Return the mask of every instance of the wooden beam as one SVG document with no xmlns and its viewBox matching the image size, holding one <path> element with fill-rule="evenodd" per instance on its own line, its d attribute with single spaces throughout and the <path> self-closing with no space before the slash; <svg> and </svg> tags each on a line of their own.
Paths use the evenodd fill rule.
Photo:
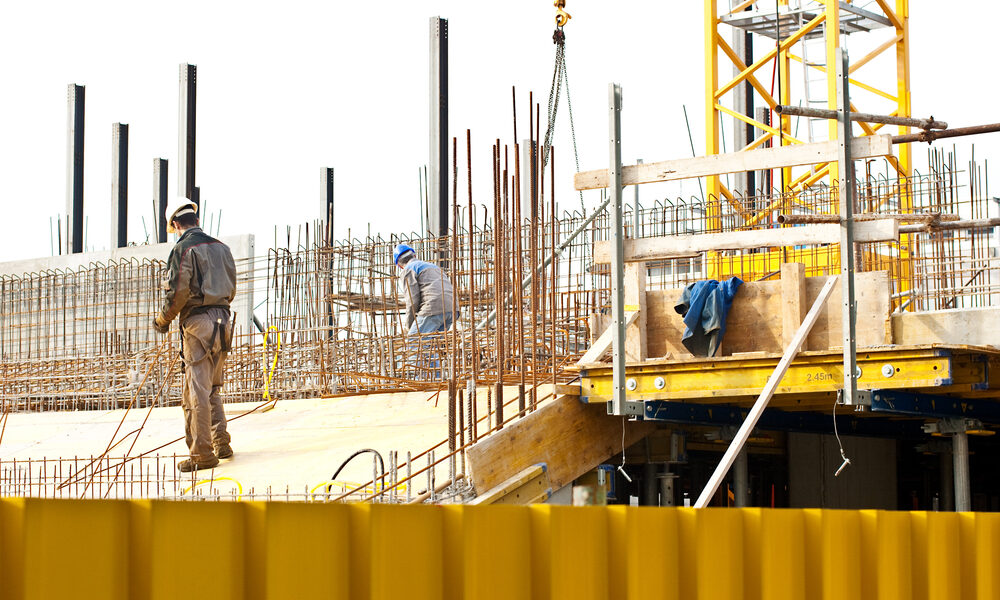
<svg viewBox="0 0 1000 600">
<path fill-rule="evenodd" d="M 567 395 L 574 396 L 581 396 L 581 387 L 579 383 L 573 384 L 556 384 L 554 392 L 557 396 Z"/>
<path fill-rule="evenodd" d="M 641 262 L 627 263 L 625 269 L 625 278 L 624 301 L 626 307 L 635 307 L 638 311 L 635 321 L 626 328 L 625 353 L 627 361 L 633 362 L 644 361 L 647 357 L 647 322 L 646 299 L 646 279 L 647 273 L 646 264 Z"/>
<path fill-rule="evenodd" d="M 623 444 L 626 448 L 657 428 L 652 421 L 623 421 L 622 417 L 609 417 L 605 405 L 583 404 L 578 397 L 562 396 L 543 404 L 533 413 L 484 438 L 468 449 L 467 457 L 472 485 L 478 493 L 486 493 L 524 472 L 536 464 L 545 463 L 550 488 L 555 492 L 614 455 L 621 456 Z"/>
<path fill-rule="evenodd" d="M 625 186 L 646 183 L 669 181 L 731 173 L 835 162 L 838 154 L 838 141 L 832 141 L 792 145 L 699 157 L 623 166 L 622 181 Z M 851 155 L 859 160 L 890 155 L 892 147 L 891 135 L 886 135 L 858 137 L 852 140 Z M 608 186 L 608 169 L 600 169 L 574 174 L 574 185 L 576 190 L 600 189 Z"/>
<path fill-rule="evenodd" d="M 796 227 L 659 237 L 624 240 L 624 260 L 628 262 L 651 261 L 694 256 L 708 251 L 800 246 L 839 243 L 840 225 L 834 222 Z M 855 222 L 855 239 L 857 243 L 893 241 L 899 239 L 898 223 L 894 218 Z M 610 262 L 610 251 L 607 240 L 594 243 L 594 264 L 606 264 Z"/>
<path fill-rule="evenodd" d="M 614 327 L 608 326 L 593 345 L 581 358 L 577 364 L 582 365 L 591 364 L 599 361 L 606 352 L 610 350 L 614 335 Z M 635 321 L 638 315 L 638 311 L 632 311 L 626 310 L 626 329 Z"/>
<path fill-rule="evenodd" d="M 783 263 L 780 268 L 782 319 L 782 346 L 786 347 L 790 345 L 805 315 L 806 309 L 805 265 L 801 263 Z"/>
<path fill-rule="evenodd" d="M 520 505 L 542 503 L 550 497 L 552 492 L 545 463 L 534 465 L 525 469 L 492 489 L 480 494 L 467 504 L 479 505 L 494 504 L 509 504 Z"/>
</svg>

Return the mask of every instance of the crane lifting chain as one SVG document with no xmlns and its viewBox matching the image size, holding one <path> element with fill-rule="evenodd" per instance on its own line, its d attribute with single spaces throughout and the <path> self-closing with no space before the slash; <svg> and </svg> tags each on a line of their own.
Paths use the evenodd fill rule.
<svg viewBox="0 0 1000 600">
<path fill-rule="evenodd" d="M 552 82 L 550 88 L 547 107 L 547 115 L 548 123 L 544 138 L 542 155 L 543 161 L 543 167 L 548 166 L 552 139 L 555 127 L 561 89 L 565 85 L 570 128 L 573 145 L 576 172 L 580 171 L 578 152 L 565 56 L 565 35 L 563 28 L 571 17 L 564 9 L 567 0 L 554 0 L 554 5 L 557 9 L 556 22 L 556 28 L 553 34 L 553 42 L 556 46 L 555 62 Z M 579 193 L 582 212 L 586 213 L 581 190 Z"/>
</svg>

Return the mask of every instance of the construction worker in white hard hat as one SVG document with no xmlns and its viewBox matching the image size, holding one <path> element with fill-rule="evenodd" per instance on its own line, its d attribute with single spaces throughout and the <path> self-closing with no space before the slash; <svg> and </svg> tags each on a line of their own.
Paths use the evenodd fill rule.
<svg viewBox="0 0 1000 600">
<path fill-rule="evenodd" d="M 228 246 L 206 234 L 199 226 L 196 204 L 186 198 L 178 198 L 168 205 L 164 214 L 168 232 L 180 235 L 168 258 L 167 279 L 164 283 L 165 303 L 152 324 L 159 333 L 166 333 L 172 320 L 179 315 L 184 381 L 182 404 L 185 420 L 186 440 L 191 458 L 178 464 L 181 473 L 218 466 L 220 459 L 230 458 L 233 454 L 220 395 L 224 379 L 224 368 L 231 341 L 232 329 L 230 306 L 236 292 L 236 272 L 234 260 Z"/>
</svg>

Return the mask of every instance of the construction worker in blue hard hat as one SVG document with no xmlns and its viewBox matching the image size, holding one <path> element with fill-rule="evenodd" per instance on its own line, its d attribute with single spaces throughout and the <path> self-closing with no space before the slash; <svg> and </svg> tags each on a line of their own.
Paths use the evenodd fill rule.
<svg viewBox="0 0 1000 600">
<path fill-rule="evenodd" d="M 400 295 L 404 298 L 406 305 L 406 325 L 409 335 L 444 331 L 451 326 L 453 319 L 453 290 L 451 281 L 439 267 L 429 262 L 417 259 L 415 249 L 405 244 L 400 244 L 395 248 L 393 257 L 396 265 L 400 270 Z"/>
</svg>

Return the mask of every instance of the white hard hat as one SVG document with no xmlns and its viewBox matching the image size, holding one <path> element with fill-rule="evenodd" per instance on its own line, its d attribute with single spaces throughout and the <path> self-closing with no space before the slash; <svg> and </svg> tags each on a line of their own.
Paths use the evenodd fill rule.
<svg viewBox="0 0 1000 600">
<path fill-rule="evenodd" d="M 181 215 L 191 213 L 197 213 L 198 206 L 191 200 L 185 197 L 177 197 L 168 204 L 165 210 L 164 214 L 166 225 L 166 231 L 169 233 L 175 233 L 172 223 L 175 218 Z"/>
</svg>

